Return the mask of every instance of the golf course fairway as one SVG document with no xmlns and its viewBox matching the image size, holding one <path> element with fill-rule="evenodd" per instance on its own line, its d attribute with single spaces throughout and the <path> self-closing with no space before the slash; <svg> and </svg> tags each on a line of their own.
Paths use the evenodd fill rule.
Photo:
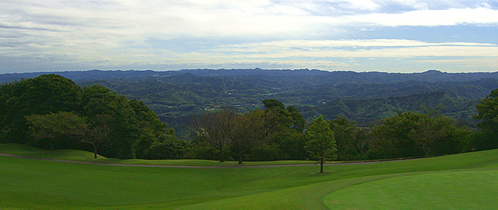
<svg viewBox="0 0 498 210">
<path fill-rule="evenodd" d="M 184 168 L 158 167 L 159 162 L 155 161 L 150 167 L 145 166 L 103 165 L 87 163 L 61 162 L 57 161 L 0 156 L 0 208 L 146 208 L 150 207 L 187 209 L 212 208 L 218 209 L 261 208 L 295 209 L 360 208 L 488 208 L 498 206 L 498 150 L 490 150 L 462 154 L 420 159 L 365 164 L 335 165 L 326 165 L 324 174 L 317 173 L 320 166 L 241 167 L 236 166 L 219 168 L 217 164 L 209 161 L 196 160 L 187 164 L 201 166 L 197 168 Z M 0 144 L 0 153 L 29 156 L 38 158 L 47 156 L 45 151 L 7 144 Z M 49 155 L 49 159 L 58 159 L 85 161 L 93 154 L 80 151 L 54 152 Z M 101 158 L 100 163 L 124 163 L 119 160 Z M 146 160 L 135 160 L 145 165 Z M 258 165 L 257 161 L 247 165 Z M 290 161 L 293 165 L 300 161 Z M 170 165 L 174 163 L 165 161 Z"/>
</svg>

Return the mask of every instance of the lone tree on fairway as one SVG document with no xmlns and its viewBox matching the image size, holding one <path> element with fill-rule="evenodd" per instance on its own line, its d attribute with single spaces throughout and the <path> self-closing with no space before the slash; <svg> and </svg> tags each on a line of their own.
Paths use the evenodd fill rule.
<svg viewBox="0 0 498 210">
<path fill-rule="evenodd" d="M 320 162 L 320 173 L 323 173 L 323 165 L 325 160 L 332 160 L 336 158 L 336 151 L 337 153 L 336 143 L 334 137 L 334 133 L 331 129 L 329 123 L 322 118 L 324 117 L 320 115 L 319 117 L 314 119 L 314 120 L 308 128 L 306 132 L 306 135 L 308 139 L 307 143 L 305 146 L 306 151 L 308 152 L 311 158 Z"/>
</svg>

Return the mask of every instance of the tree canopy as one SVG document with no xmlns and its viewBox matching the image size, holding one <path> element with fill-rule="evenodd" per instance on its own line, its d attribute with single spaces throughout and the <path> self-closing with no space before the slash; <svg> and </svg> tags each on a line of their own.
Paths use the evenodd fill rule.
<svg viewBox="0 0 498 210">
<path fill-rule="evenodd" d="M 478 146 L 476 145 L 477 149 L 491 149 L 498 148 L 498 89 L 494 89 L 487 97 L 479 102 L 476 106 L 478 114 L 475 116 L 475 119 L 481 120 L 477 125 L 480 130 L 481 128 L 482 134 L 478 137 L 482 138 Z"/>
<path fill-rule="evenodd" d="M 308 140 L 306 144 L 305 148 L 308 152 L 311 158 L 320 162 L 320 173 L 323 173 L 323 167 L 324 161 L 329 160 L 333 160 L 337 157 L 336 152 L 337 152 L 336 143 L 334 137 L 334 132 L 330 128 L 329 123 L 322 118 L 324 117 L 320 115 L 320 116 L 315 118 L 306 131 L 306 135 Z"/>
<path fill-rule="evenodd" d="M 143 102 L 135 100 L 129 100 L 124 96 L 112 91 L 108 88 L 98 85 L 86 86 L 82 88 L 76 85 L 72 80 L 54 74 L 40 76 L 32 79 L 18 81 L 0 86 L 0 142 L 27 143 L 49 149 L 58 148 L 77 148 L 88 149 L 80 142 L 92 144 L 95 155 L 100 147 L 101 154 L 108 157 L 127 158 L 135 158 L 138 153 L 141 158 L 147 158 L 148 151 L 154 145 L 160 144 L 160 137 L 164 135 L 174 135 L 174 131 L 166 128 L 166 124 L 161 122 L 157 117 Z"/>
</svg>

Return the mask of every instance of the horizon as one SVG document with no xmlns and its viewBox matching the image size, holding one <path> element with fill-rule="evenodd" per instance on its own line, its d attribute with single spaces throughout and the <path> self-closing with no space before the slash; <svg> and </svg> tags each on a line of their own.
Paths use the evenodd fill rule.
<svg viewBox="0 0 498 210">
<path fill-rule="evenodd" d="M 381 72 L 392 73 L 421 73 L 433 69 L 447 73 L 498 72 L 498 0 L 458 0 L 454 1 L 438 0 L 412 0 L 408 1 L 394 0 L 324 0 L 320 1 L 254 0 L 239 2 L 222 0 L 169 2 L 154 2 L 137 0 L 85 1 L 65 1 L 35 2 L 27 0 L 14 1 L 8 0 L 0 2 L 0 74 L 19 73 L 86 71 L 93 69 L 107 69 L 114 71 L 119 69 L 165 71 L 175 71 L 185 69 L 251 69 L 260 68 L 265 70 L 300 69 L 316 69 L 324 71 Z"/>
<path fill-rule="evenodd" d="M 166 70 L 160 70 L 146 69 L 142 70 L 132 69 L 98 69 L 80 70 L 76 70 L 46 71 L 21 72 L 7 73 L 0 73 L 0 75 L 11 75 L 20 74 L 18 75 L 27 74 L 54 74 L 63 73 L 90 72 L 94 71 L 107 72 L 146 72 L 150 71 L 155 72 L 168 72 L 191 71 L 232 71 L 245 70 L 268 71 L 318 71 L 330 73 L 339 72 L 365 73 L 376 73 L 399 74 L 420 74 L 436 72 L 436 73 L 449 74 L 457 74 L 488 73 L 498 73 L 498 71 L 494 71 L 488 72 L 484 71 L 480 72 L 479 71 L 471 72 L 447 72 L 435 69 L 429 69 L 424 71 L 416 72 L 398 72 L 376 71 L 358 71 L 338 70 L 330 71 L 318 69 L 265 69 L 260 68 L 246 69 L 223 69 L 225 68 L 217 69 L 209 69 L 205 68 L 201 69 L 200 68 L 196 69 L 188 69 Z"/>
</svg>

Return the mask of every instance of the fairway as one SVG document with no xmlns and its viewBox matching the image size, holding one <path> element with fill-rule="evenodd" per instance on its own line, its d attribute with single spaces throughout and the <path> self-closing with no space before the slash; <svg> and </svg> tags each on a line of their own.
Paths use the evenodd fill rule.
<svg viewBox="0 0 498 210">
<path fill-rule="evenodd" d="M 477 170 L 451 171 L 417 174 L 390 178 L 364 183 L 336 191 L 330 194 L 325 197 L 325 204 L 329 207 L 333 208 L 348 209 L 353 208 L 360 209 L 383 208 L 391 208 L 402 209 L 411 208 L 415 209 L 436 208 L 454 208 L 473 209 L 477 208 L 492 209 L 498 207 L 498 170 L 494 169 L 492 170 Z"/>
<path fill-rule="evenodd" d="M 487 208 L 496 206 L 497 189 L 498 150 L 485 151 L 423 159 L 360 165 L 339 165 L 325 166 L 325 174 L 318 174 L 318 166 L 261 167 L 255 168 L 240 167 L 230 168 L 170 168 L 114 166 L 59 162 L 43 160 L 24 159 L 0 156 L 0 207 L 26 208 L 33 207 L 61 208 L 76 207 L 120 207 L 143 208 L 148 207 L 171 208 L 223 208 L 227 209 L 240 208 L 309 208 L 317 209 L 336 208 L 403 208 L 407 207 L 422 208 L 439 208 L 466 207 Z M 85 152 L 74 152 L 66 151 L 61 153 L 61 159 L 85 160 Z M 18 154 L 24 152 L 6 145 L 0 144 L 0 152 Z M 38 150 L 25 152 L 35 156 Z M 51 154 L 49 158 L 58 159 L 56 155 Z"/>
</svg>

